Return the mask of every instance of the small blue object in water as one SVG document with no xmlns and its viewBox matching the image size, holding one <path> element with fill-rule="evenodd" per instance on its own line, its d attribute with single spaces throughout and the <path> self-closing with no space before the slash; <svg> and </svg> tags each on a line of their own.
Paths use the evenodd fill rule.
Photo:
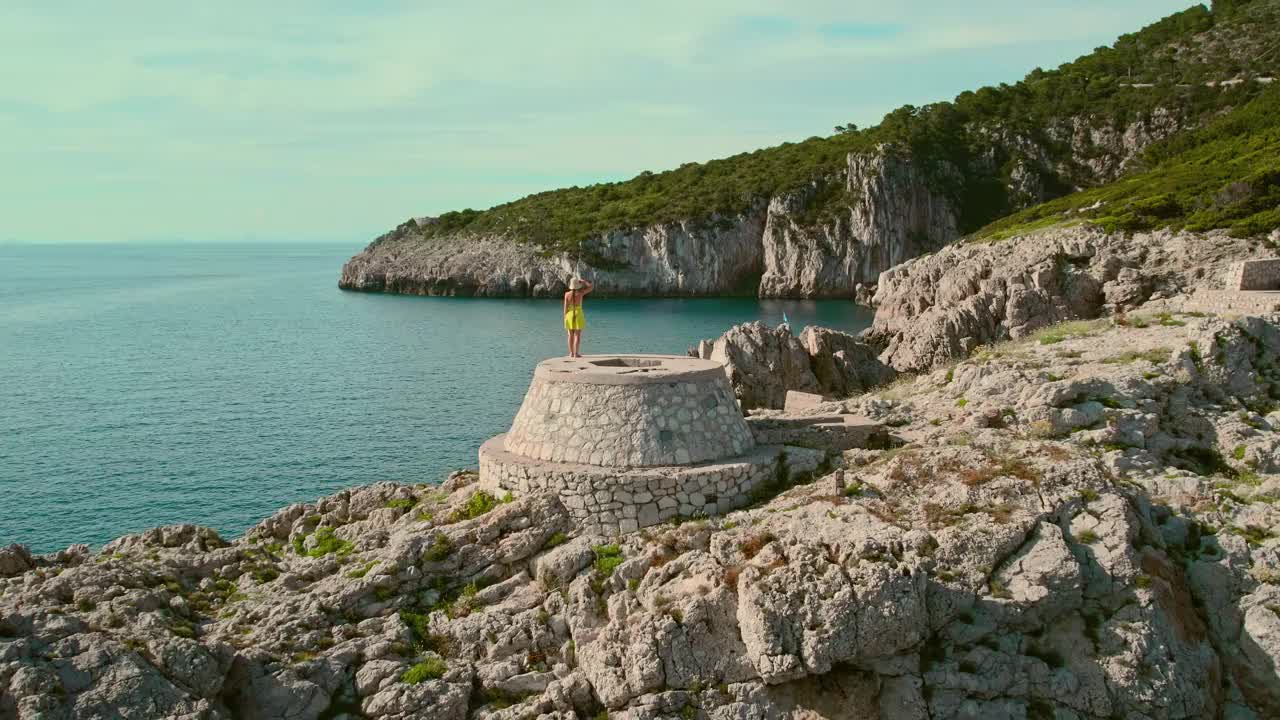
<svg viewBox="0 0 1280 720">
<path fill-rule="evenodd" d="M 783 317 L 783 324 L 789 324 L 789 320 L 788 319 L 785 311 L 782 313 Z"/>
</svg>

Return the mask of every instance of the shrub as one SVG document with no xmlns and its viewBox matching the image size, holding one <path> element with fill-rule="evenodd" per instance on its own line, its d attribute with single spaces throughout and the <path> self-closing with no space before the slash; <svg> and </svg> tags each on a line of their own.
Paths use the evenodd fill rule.
<svg viewBox="0 0 1280 720">
<path fill-rule="evenodd" d="M 418 503 L 417 499 L 411 498 L 401 498 L 389 500 L 385 503 L 384 508 L 403 509 L 405 510 L 413 508 Z"/>
<path fill-rule="evenodd" d="M 401 682 L 408 684 L 418 684 L 424 681 L 438 679 L 444 676 L 447 670 L 447 664 L 441 659 L 432 657 L 414 665 L 403 673 L 400 678 Z"/>
<path fill-rule="evenodd" d="M 489 493 L 483 490 L 478 490 L 472 494 L 465 505 L 455 510 L 450 516 L 450 522 L 458 522 L 473 519 L 489 512 L 502 503 L 512 501 L 509 492 L 503 500 L 499 500 Z"/>
<path fill-rule="evenodd" d="M 595 570 L 604 577 L 610 577 L 618 566 L 625 560 L 620 547 L 616 544 L 605 544 L 596 546 L 593 549 L 596 557 L 594 563 Z"/>
<path fill-rule="evenodd" d="M 1160 364 L 1168 360 L 1171 352 L 1170 348 L 1162 347 L 1158 347 L 1143 351 L 1127 351 L 1103 360 L 1104 363 L 1113 364 L 1129 364 L 1141 360 L 1155 364 Z"/>
<path fill-rule="evenodd" d="M 993 578 L 989 581 L 989 590 L 992 597 L 1003 599 L 1012 599 L 1012 593 L 1001 583 Z"/>
<path fill-rule="evenodd" d="M 434 538 L 432 543 L 424 553 L 424 560 L 431 562 L 440 562 L 447 558 L 451 553 L 453 549 L 450 540 L 442 533 L 437 533 Z"/>
<path fill-rule="evenodd" d="M 332 527 L 323 527 L 316 531 L 312 548 L 305 554 L 310 557 L 317 558 L 334 553 L 339 557 L 344 557 L 353 552 L 355 547 L 352 542 L 337 538 Z"/>
</svg>

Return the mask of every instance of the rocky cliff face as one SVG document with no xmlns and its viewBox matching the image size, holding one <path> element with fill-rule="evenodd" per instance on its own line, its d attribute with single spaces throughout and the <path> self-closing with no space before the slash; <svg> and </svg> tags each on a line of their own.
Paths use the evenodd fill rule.
<svg viewBox="0 0 1280 720">
<path fill-rule="evenodd" d="M 851 450 L 832 456 L 833 470 L 816 478 L 779 478 L 772 497 L 721 518 L 693 519 L 611 539 L 581 536 L 555 495 L 533 495 L 506 501 L 481 495 L 465 472 L 439 488 L 382 483 L 283 509 L 231 543 L 195 525 L 166 527 L 122 538 L 94 553 L 82 546 L 35 558 L 16 546 L 0 550 L 0 717 L 367 718 L 466 720 L 714 720 L 960 720 L 964 718 L 1259 718 L 1280 716 L 1280 514 L 1274 503 L 1280 488 L 1280 413 L 1270 412 L 1280 350 L 1280 318 L 1228 320 L 1177 315 L 1164 322 L 1097 323 L 1055 343 L 1017 342 L 876 393 L 829 405 L 878 418 L 909 445 L 888 450 Z"/>
<path fill-rule="evenodd" d="M 1065 320 L 1095 318 L 1104 313 L 1124 312 L 1152 301 L 1171 301 L 1220 278 L 1229 263 L 1255 255 L 1255 242 L 1231 237 L 1224 232 L 1107 234 L 1084 226 L 1074 226 L 988 244 L 970 243 L 955 245 L 896 267 L 882 275 L 874 301 L 878 310 L 869 336 L 887 348 L 879 359 L 899 371 L 918 372 L 969 354 L 978 346 L 1026 336 L 1046 326 Z"/>
<path fill-rule="evenodd" d="M 852 335 L 820 327 L 806 327 L 797 338 L 786 324 L 772 329 L 759 321 L 735 326 L 716 339 L 703 341 L 689 351 L 692 355 L 723 364 L 741 408 L 748 410 L 759 408 L 783 409 L 788 390 L 842 397 L 859 394 L 893 380 L 897 373 L 876 358 L 877 349 Z"/>
<path fill-rule="evenodd" d="M 1010 210 L 1023 208 L 1083 186 L 1113 181 L 1143 148 L 1182 129 L 1187 121 L 1164 111 L 1119 127 L 1091 118 L 1067 118 L 1044 129 L 1043 139 L 995 125 L 970 129 L 983 147 L 962 169 L 944 160 L 921 160 L 898 148 L 882 145 L 873 153 L 850 153 L 843 168 L 802 188 L 759 199 L 741 213 L 611 231 L 587 240 L 578 254 L 544 253 L 539 247 L 492 234 L 434 232 L 432 218 L 412 219 L 375 241 L 345 265 L 338 286 L 351 290 L 428 295 L 545 297 L 559 294 L 573 273 L 593 277 L 601 294 L 620 296 L 695 296 L 744 294 L 765 297 L 837 297 L 864 300 L 882 271 L 955 241 L 975 211 L 965 183 L 994 182 Z"/>
<path fill-rule="evenodd" d="M 501 237 L 469 235 L 439 237 L 423 235 L 422 230 L 430 225 L 430 219 L 411 220 L 374 242 L 344 266 L 339 286 L 345 289 L 423 295 L 547 297 L 564 293 L 568 279 L 577 273 L 593 278 L 601 295 L 681 296 L 753 294 L 761 266 L 760 238 L 764 220 L 763 208 L 737 216 L 713 219 L 704 223 L 675 223 L 607 234 L 593 241 L 591 251 L 604 261 L 599 269 L 568 255 L 546 255 L 532 245 L 511 242 Z"/>
<path fill-rule="evenodd" d="M 959 236 L 956 207 L 944 194 L 932 189 L 932 183 L 912 161 L 892 154 L 865 155 L 850 154 L 844 176 L 833 180 L 849 202 L 837 204 L 838 212 L 814 220 L 804 217 L 813 194 L 825 191 L 820 183 L 801 192 L 775 197 L 769 205 L 763 240 L 764 272 L 759 285 L 760 297 L 856 297 L 857 285 L 874 285 L 881 272 L 903 261 L 935 249 Z"/>
<path fill-rule="evenodd" d="M 565 281 L 576 272 L 592 277 L 603 295 L 677 296 L 746 294 L 773 297 L 855 297 L 858 284 L 873 284 L 881 271 L 957 237 L 955 209 L 907 158 L 885 153 L 869 156 L 850 154 L 846 171 L 804 189 L 761 201 L 742 214 L 612 232 L 590 240 L 584 248 L 597 265 L 562 254 L 546 257 L 530 245 L 510 242 L 500 237 L 468 235 L 429 237 L 422 233 L 431 220 L 410 220 L 351 259 L 343 269 L 340 288 L 428 295 L 547 296 L 563 292 Z M 815 194 L 833 191 L 850 198 L 835 215 L 809 217 Z"/>
</svg>

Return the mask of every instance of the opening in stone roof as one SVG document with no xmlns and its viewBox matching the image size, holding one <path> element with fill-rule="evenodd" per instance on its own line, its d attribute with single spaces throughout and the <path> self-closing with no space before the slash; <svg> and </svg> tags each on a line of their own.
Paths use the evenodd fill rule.
<svg viewBox="0 0 1280 720">
<path fill-rule="evenodd" d="M 660 360 L 654 359 L 630 358 L 607 358 L 609 359 L 594 360 L 588 361 L 593 365 L 601 367 L 618 367 L 641 368 L 650 368 L 660 366 L 664 363 Z"/>
</svg>

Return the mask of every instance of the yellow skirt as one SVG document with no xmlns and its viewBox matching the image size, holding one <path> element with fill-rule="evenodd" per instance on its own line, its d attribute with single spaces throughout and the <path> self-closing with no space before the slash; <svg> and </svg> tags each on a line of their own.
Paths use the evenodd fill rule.
<svg viewBox="0 0 1280 720">
<path fill-rule="evenodd" d="M 569 307 L 571 308 L 564 314 L 564 326 L 566 330 L 583 330 L 585 327 L 585 318 L 581 304 Z"/>
</svg>

